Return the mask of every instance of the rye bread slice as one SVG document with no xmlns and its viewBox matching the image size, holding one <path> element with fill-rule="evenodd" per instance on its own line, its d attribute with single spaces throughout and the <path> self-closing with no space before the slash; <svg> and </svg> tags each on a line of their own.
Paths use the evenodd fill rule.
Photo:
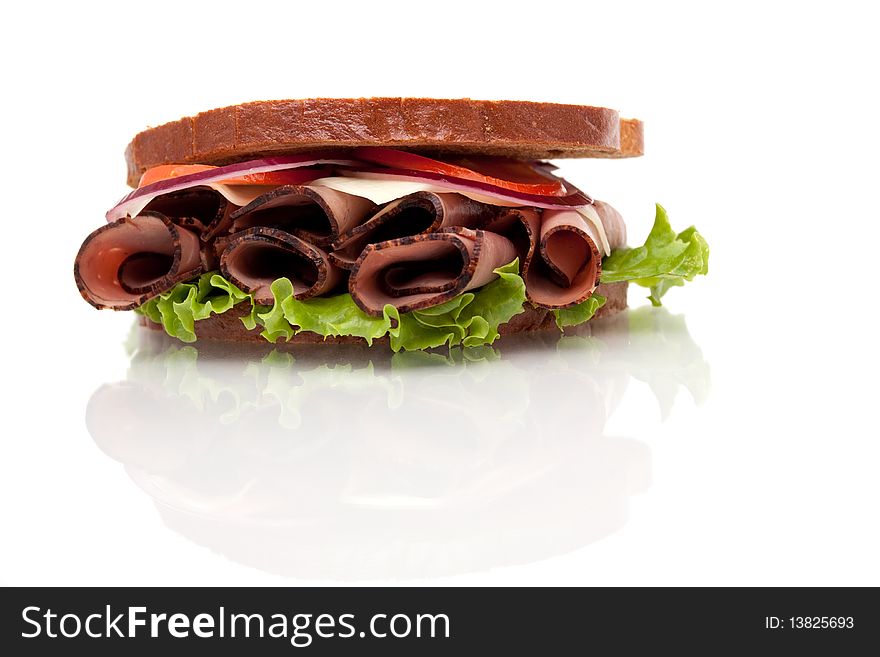
<svg viewBox="0 0 880 657">
<path fill-rule="evenodd" d="M 205 341 L 234 343 L 269 344 L 260 334 L 261 328 L 247 330 L 239 319 L 251 308 L 244 303 L 220 315 L 213 315 L 194 324 L 199 343 Z M 525 311 L 499 327 L 499 332 L 502 336 L 532 331 L 552 329 L 558 332 L 552 312 L 542 308 L 528 307 Z M 616 314 L 627 307 L 627 282 L 599 284 L 596 293 L 606 297 L 606 304 L 599 309 L 593 319 L 598 319 Z M 314 333 L 302 332 L 291 338 L 289 342 L 279 341 L 274 346 L 282 348 L 306 344 L 338 344 L 366 345 L 362 338 L 352 336 L 324 337 Z M 155 330 L 164 332 L 163 327 L 140 314 L 139 321 L 142 326 Z M 386 346 L 389 338 L 385 337 L 374 341 L 374 345 Z"/>
<path fill-rule="evenodd" d="M 617 111 L 598 107 L 519 101 L 485 101 L 466 99 L 380 98 L 320 99 L 261 101 L 210 110 L 137 133 L 125 151 L 129 185 L 135 187 L 146 168 L 162 164 L 193 163 L 220 165 L 267 155 L 328 148 L 367 146 L 386 146 L 416 150 L 427 154 L 476 153 L 524 159 L 544 159 L 586 157 L 633 157 L 643 155 L 643 127 L 640 120 L 620 118 Z"/>
</svg>

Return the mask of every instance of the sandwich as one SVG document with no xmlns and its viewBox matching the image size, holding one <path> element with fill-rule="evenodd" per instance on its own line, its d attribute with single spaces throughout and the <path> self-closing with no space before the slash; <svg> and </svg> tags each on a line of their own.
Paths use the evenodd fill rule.
<svg viewBox="0 0 880 657">
<path fill-rule="evenodd" d="M 492 344 L 500 335 L 541 329 L 564 330 L 625 309 L 629 281 L 650 288 L 650 301 L 657 306 L 668 290 L 707 272 L 709 248 L 694 227 L 675 233 L 662 206 L 657 205 L 654 225 L 643 246 L 629 247 L 623 216 L 608 202 L 596 199 L 558 175 L 551 159 L 577 157 L 622 158 L 643 154 L 643 124 L 605 108 L 530 102 L 375 98 L 265 101 L 212 110 L 139 133 L 126 148 L 129 185 L 135 188 L 106 213 L 106 223 L 86 237 L 74 261 L 74 278 L 83 298 L 98 309 L 135 310 L 143 327 L 159 329 L 184 342 L 203 340 L 285 343 L 385 343 L 394 351 Z"/>
</svg>

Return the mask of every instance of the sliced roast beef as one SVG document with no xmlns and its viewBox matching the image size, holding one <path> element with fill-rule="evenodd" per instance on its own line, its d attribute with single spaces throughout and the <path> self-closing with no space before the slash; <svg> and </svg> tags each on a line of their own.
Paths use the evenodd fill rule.
<svg viewBox="0 0 880 657">
<path fill-rule="evenodd" d="M 367 244 L 376 243 L 427 232 L 433 232 L 449 226 L 477 227 L 495 212 L 495 208 L 454 193 L 438 193 L 421 191 L 405 196 L 388 203 L 365 222 L 341 234 L 334 242 L 331 257 L 339 267 L 351 268 Z"/>
<path fill-rule="evenodd" d="M 354 265 L 349 283 L 349 291 L 359 307 L 371 316 L 381 316 L 384 306 L 389 303 L 402 312 L 420 309 L 440 304 L 466 291 L 483 286 L 496 278 L 495 269 L 508 263 L 516 257 L 516 249 L 510 240 L 494 233 L 460 227 L 449 227 L 435 232 L 394 239 L 367 246 Z"/>
<path fill-rule="evenodd" d="M 599 283 L 603 250 L 602 227 L 610 251 L 623 245 L 625 241 L 625 229 L 619 213 L 607 204 L 598 202 L 593 206 L 589 206 L 587 217 L 582 212 L 567 210 L 545 210 L 542 215 L 540 231 L 535 255 L 522 270 L 528 299 L 536 305 L 548 308 L 563 308 L 578 304 L 590 297 Z"/>
<path fill-rule="evenodd" d="M 132 218 L 123 218 L 101 227 L 89 235 L 83 243 L 75 259 L 74 274 L 78 288 L 86 301 L 98 308 L 125 310 L 133 309 L 152 297 L 168 290 L 178 283 L 198 275 L 203 269 L 200 259 L 200 240 L 195 232 L 175 224 L 166 216 L 157 212 L 147 212 Z"/>
<path fill-rule="evenodd" d="M 513 242 L 519 258 L 521 271 L 527 270 L 534 255 L 540 233 L 541 219 L 541 214 L 539 210 L 532 208 L 506 208 L 481 226 L 486 230 L 505 236 Z"/>
<path fill-rule="evenodd" d="M 144 211 L 157 211 L 171 218 L 175 223 L 197 231 L 200 235 L 203 241 L 209 241 L 219 235 L 227 233 L 232 225 L 232 214 L 241 207 L 249 204 L 273 188 L 261 185 L 240 185 L 212 184 L 194 187 L 158 196 L 150 200 L 145 207 Z"/>
<path fill-rule="evenodd" d="M 229 225 L 229 216 L 238 206 L 229 203 L 224 196 L 217 191 L 207 186 L 201 186 L 155 197 L 146 207 L 145 212 L 155 211 L 167 216 L 172 222 L 197 234 L 205 243 L 201 249 L 201 264 L 205 271 L 216 269 L 218 262 L 214 247 L 210 243 L 217 233 L 225 232 Z"/>
<path fill-rule="evenodd" d="M 286 277 L 292 282 L 296 299 L 305 299 L 332 291 L 342 280 L 344 273 L 329 262 L 326 252 L 292 234 L 277 228 L 259 226 L 241 231 L 230 237 L 220 259 L 220 267 L 224 276 L 242 289 L 254 295 L 255 302 L 268 306 L 274 302 L 270 286 L 278 278 Z"/>
<path fill-rule="evenodd" d="M 626 238 L 625 228 L 620 214 L 608 204 L 597 201 L 585 210 L 545 210 L 540 214 L 535 209 L 521 208 L 511 209 L 500 214 L 488 222 L 483 228 L 503 235 L 512 240 L 517 248 L 528 298 L 533 304 L 547 308 L 560 308 L 575 305 L 587 299 L 599 283 L 603 245 L 602 228 L 610 250 L 624 245 Z"/>
<path fill-rule="evenodd" d="M 598 283 L 601 270 L 601 254 L 597 245 L 601 243 L 596 229 L 577 211 L 548 211 L 543 214 L 536 256 L 523 273 L 528 297 L 534 304 L 549 308 L 560 308 L 580 303 L 590 296 Z"/>
<path fill-rule="evenodd" d="M 187 227 L 201 234 L 209 227 L 220 223 L 227 210 L 229 203 L 220 193 L 213 189 L 203 186 L 188 189 L 156 197 L 145 207 L 145 211 L 156 211 L 170 218 L 174 222 Z"/>
<path fill-rule="evenodd" d="M 259 226 L 268 226 L 282 229 L 316 245 L 324 247 L 328 246 L 342 234 L 360 224 L 375 208 L 375 204 L 364 198 L 323 187 L 285 185 L 260 196 L 232 214 L 232 232 Z"/>
</svg>

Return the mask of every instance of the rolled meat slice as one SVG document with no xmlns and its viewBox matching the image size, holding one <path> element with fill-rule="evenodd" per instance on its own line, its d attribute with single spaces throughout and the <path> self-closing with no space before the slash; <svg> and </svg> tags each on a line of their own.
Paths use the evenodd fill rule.
<svg viewBox="0 0 880 657">
<path fill-rule="evenodd" d="M 214 184 L 189 188 L 161 195 L 151 199 L 145 207 L 143 211 L 156 211 L 166 215 L 176 223 L 197 231 L 203 241 L 209 241 L 216 236 L 227 232 L 232 225 L 231 214 L 241 207 L 246 205 L 275 188 L 263 185 L 237 185 Z"/>
<path fill-rule="evenodd" d="M 238 207 L 228 202 L 226 198 L 217 191 L 208 187 L 196 187 L 155 197 L 147 204 L 145 212 L 158 212 L 168 217 L 172 222 L 189 230 L 200 236 L 204 243 L 201 249 L 201 263 L 204 270 L 209 271 L 217 268 L 218 258 L 215 253 L 215 248 L 210 242 L 214 235 L 227 227 L 229 215 Z"/>
<path fill-rule="evenodd" d="M 173 222 L 191 229 L 201 235 L 210 227 L 220 223 L 227 210 L 229 203 L 219 192 L 207 187 L 195 187 L 184 190 L 156 197 L 147 204 L 144 211 L 153 211 L 158 212 L 170 218 Z"/>
<path fill-rule="evenodd" d="M 548 308 L 561 308 L 578 304 L 590 296 L 598 284 L 601 273 L 602 241 L 594 222 L 600 221 L 611 249 L 625 245 L 626 233 L 621 215 L 612 206 L 597 200 L 586 211 L 590 220 L 583 216 L 585 210 L 545 210 L 541 213 L 535 209 L 519 208 L 504 211 L 485 224 L 483 228 L 508 237 L 516 246 L 529 300 L 536 305 Z"/>
<path fill-rule="evenodd" d="M 434 232 L 446 227 L 457 226 L 476 228 L 495 213 L 497 209 L 455 193 L 439 193 L 420 191 L 389 202 L 366 221 L 341 234 L 334 242 L 331 258 L 339 267 L 351 269 L 366 245 L 423 233 Z"/>
<path fill-rule="evenodd" d="M 178 283 L 199 275 L 203 269 L 200 259 L 200 240 L 196 233 L 176 225 L 166 216 L 157 212 L 146 212 L 135 217 L 119 219 L 96 230 L 85 239 L 75 259 L 74 274 L 77 285 L 83 298 L 95 307 L 128 310 L 141 306 L 146 300 L 170 289 Z"/>
<path fill-rule="evenodd" d="M 519 258 L 521 271 L 527 271 L 534 255 L 540 233 L 541 219 L 541 211 L 533 208 L 505 208 L 481 227 L 485 230 L 505 236 L 513 242 Z"/>
<path fill-rule="evenodd" d="M 318 246 L 327 247 L 342 234 L 360 224 L 375 208 L 375 204 L 367 199 L 327 188 L 295 185 L 280 186 L 258 197 L 232 214 L 232 231 L 238 231 L 258 226 L 280 228 Z"/>
<path fill-rule="evenodd" d="M 367 246 L 354 265 L 349 283 L 349 290 L 356 304 L 369 315 L 381 316 L 385 305 L 390 304 L 402 313 L 441 304 L 468 290 L 479 288 L 497 278 L 494 270 L 512 261 L 517 255 L 513 242 L 504 237 L 490 232 L 459 227 L 449 227 L 436 232 L 394 239 Z"/>
<path fill-rule="evenodd" d="M 220 267 L 224 276 L 242 289 L 254 295 L 255 302 L 264 305 L 271 305 L 274 300 L 270 286 L 277 278 L 286 277 L 292 282 L 296 299 L 305 299 L 332 291 L 342 280 L 344 273 L 329 262 L 326 252 L 292 234 L 277 228 L 259 226 L 241 231 L 230 238 L 220 258 Z"/>
<path fill-rule="evenodd" d="M 602 256 L 600 249 L 602 242 L 596 226 L 577 211 L 567 210 L 545 210 L 542 215 L 537 247 L 532 257 L 526 263 L 522 270 L 528 298 L 535 305 L 547 308 L 563 308 L 577 305 L 590 297 L 600 281 Z M 598 202 L 590 208 L 598 215 L 594 218 L 602 222 L 611 250 L 625 244 L 625 230 L 619 213 L 605 203 Z"/>
</svg>

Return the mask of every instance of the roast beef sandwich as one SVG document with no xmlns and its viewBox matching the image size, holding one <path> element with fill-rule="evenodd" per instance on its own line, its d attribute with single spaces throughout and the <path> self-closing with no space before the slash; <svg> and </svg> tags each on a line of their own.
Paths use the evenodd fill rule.
<svg viewBox="0 0 880 657">
<path fill-rule="evenodd" d="M 74 277 L 82 297 L 95 307 L 138 312 L 142 323 L 186 342 L 200 340 L 313 342 L 382 341 L 395 350 L 492 344 L 501 334 L 540 329 L 561 330 L 625 308 L 628 281 L 650 288 L 650 301 L 657 304 L 668 289 L 707 272 L 709 246 L 693 227 L 676 234 L 659 204 L 653 229 L 642 246 L 629 247 L 624 219 L 608 200 L 597 200 L 557 174 L 551 159 L 578 157 L 621 158 L 643 154 L 642 124 L 605 108 L 528 102 L 383 98 L 267 101 L 215 109 L 136 134 L 126 151 L 129 185 L 135 188 L 106 213 L 106 223 L 86 237 L 74 261 Z"/>
</svg>

